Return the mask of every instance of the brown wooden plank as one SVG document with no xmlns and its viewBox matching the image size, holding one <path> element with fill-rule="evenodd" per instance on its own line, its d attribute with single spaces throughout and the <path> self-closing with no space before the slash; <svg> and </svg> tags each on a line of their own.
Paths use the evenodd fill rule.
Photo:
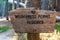
<svg viewBox="0 0 60 40">
<path fill-rule="evenodd" d="M 28 10 L 28 9 L 24 10 L 22 9 L 22 10 L 19 10 L 20 11 L 16 10 L 10 13 L 10 18 L 11 18 L 11 21 L 16 32 L 19 32 L 19 33 L 22 32 L 22 33 L 40 33 L 40 32 L 46 33 L 49 32 L 49 33 L 54 31 L 55 20 L 56 21 L 55 16 L 56 16 L 56 12 L 53 12 L 53 11 L 45 11 L 45 10 L 33 10 L 33 11 L 32 10 Z M 45 18 L 40 15 L 50 15 L 48 18 Z M 28 17 L 28 18 L 26 18 L 27 15 L 30 15 L 31 18 Z M 24 18 L 20 18 L 22 14 L 23 16 L 25 16 Z M 35 16 L 36 15 L 36 18 L 34 18 L 31 15 Z M 41 16 L 40 18 L 38 17 L 39 15 Z M 32 20 L 34 20 L 32 21 Z M 39 22 L 37 23 L 37 22 Z M 44 22 L 42 23 L 42 22 Z M 35 12 L 34 11 L 35 11 Z M 41 17 L 42 17 L 42 18 Z M 53 21 L 52 20 L 53 20 Z M 36 24 L 35 23 L 36 23 Z"/>
</svg>

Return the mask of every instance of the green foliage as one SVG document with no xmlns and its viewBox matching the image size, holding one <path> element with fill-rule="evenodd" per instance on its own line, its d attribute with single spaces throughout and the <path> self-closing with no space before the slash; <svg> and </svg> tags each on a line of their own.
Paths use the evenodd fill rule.
<svg viewBox="0 0 60 40">
<path fill-rule="evenodd" d="M 55 26 L 55 29 L 58 31 L 60 31 L 60 22 L 57 22 Z"/>
<path fill-rule="evenodd" d="M 11 27 L 7 26 L 4 26 L 0 27 L 0 33 L 7 31 L 9 29 L 11 29 Z"/>
</svg>

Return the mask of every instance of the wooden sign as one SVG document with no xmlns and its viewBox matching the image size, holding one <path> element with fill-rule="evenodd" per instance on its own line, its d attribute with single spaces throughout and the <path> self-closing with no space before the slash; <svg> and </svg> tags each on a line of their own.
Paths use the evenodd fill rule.
<svg viewBox="0 0 60 40">
<path fill-rule="evenodd" d="M 13 11 L 10 11 L 9 16 L 10 14 L 11 22 L 13 25 L 14 30 L 15 28 L 15 32 L 20 33 L 50 33 L 54 31 L 55 24 L 56 18 L 56 12 L 49 11 L 41 10 L 30 10 L 28 9 L 24 10 L 26 9 L 22 9 L 20 10 L 21 9 L 17 9 Z"/>
</svg>

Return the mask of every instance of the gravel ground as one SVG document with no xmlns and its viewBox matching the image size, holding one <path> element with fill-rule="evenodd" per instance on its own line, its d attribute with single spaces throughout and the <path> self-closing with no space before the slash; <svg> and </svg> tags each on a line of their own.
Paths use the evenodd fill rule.
<svg viewBox="0 0 60 40">
<path fill-rule="evenodd" d="M 17 36 L 14 36 L 15 33 L 13 29 L 8 30 L 8 31 L 2 33 L 0 33 L 0 40 L 17 40 Z M 2 25 L 9 25 L 10 27 L 12 27 L 11 23 L 10 23 L 11 22 L 6 20 L 6 18 L 0 18 L 0 26 L 2 26 Z M 9 23 L 8 23 L 9 22 Z"/>
</svg>

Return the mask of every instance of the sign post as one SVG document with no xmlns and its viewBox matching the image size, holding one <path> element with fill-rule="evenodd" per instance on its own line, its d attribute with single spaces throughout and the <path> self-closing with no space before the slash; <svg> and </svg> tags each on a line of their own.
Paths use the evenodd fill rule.
<svg viewBox="0 0 60 40">
<path fill-rule="evenodd" d="M 40 40 L 39 33 L 52 33 L 54 30 L 55 23 L 56 19 L 55 20 L 56 16 L 56 12 L 43 10 L 37 10 L 23 9 L 17 9 L 15 10 L 10 12 L 9 14 L 11 19 L 11 23 L 13 24 L 13 28 L 14 28 L 16 33 L 28 33 L 27 38 L 28 36 L 28 40 L 36 40 L 34 39 L 39 40 Z M 53 20 L 53 21 L 52 22 L 52 20 Z"/>
<path fill-rule="evenodd" d="M 48 11 L 42 10 L 36 10 L 39 8 L 40 9 L 40 1 L 38 0 L 33 0 L 30 2 L 27 3 L 31 3 L 26 6 L 31 7 L 35 7 L 37 9 L 33 10 L 28 9 L 30 8 L 25 9 L 21 8 L 23 9 L 19 8 L 21 9 L 17 9 L 9 13 L 10 15 L 12 25 L 13 23 L 13 28 L 14 28 L 16 33 L 27 33 L 27 36 L 28 40 L 41 40 L 40 37 L 40 35 L 38 34 L 43 33 L 50 33 L 54 31 L 55 21 L 56 21 L 55 16 L 56 16 L 56 12 Z M 30 1 L 31 0 L 29 0 L 29 1 Z M 52 20 L 53 20 L 53 21 L 52 22 Z"/>
<path fill-rule="evenodd" d="M 40 5 L 41 7 L 40 1 L 42 0 L 31 0 L 30 3 L 31 4 L 26 6 L 31 7 L 33 7 L 41 9 Z M 28 40 L 40 40 L 40 36 L 39 38 L 40 34 L 39 36 L 40 33 L 33 33 L 35 34 L 28 33 L 27 36 Z"/>
</svg>

